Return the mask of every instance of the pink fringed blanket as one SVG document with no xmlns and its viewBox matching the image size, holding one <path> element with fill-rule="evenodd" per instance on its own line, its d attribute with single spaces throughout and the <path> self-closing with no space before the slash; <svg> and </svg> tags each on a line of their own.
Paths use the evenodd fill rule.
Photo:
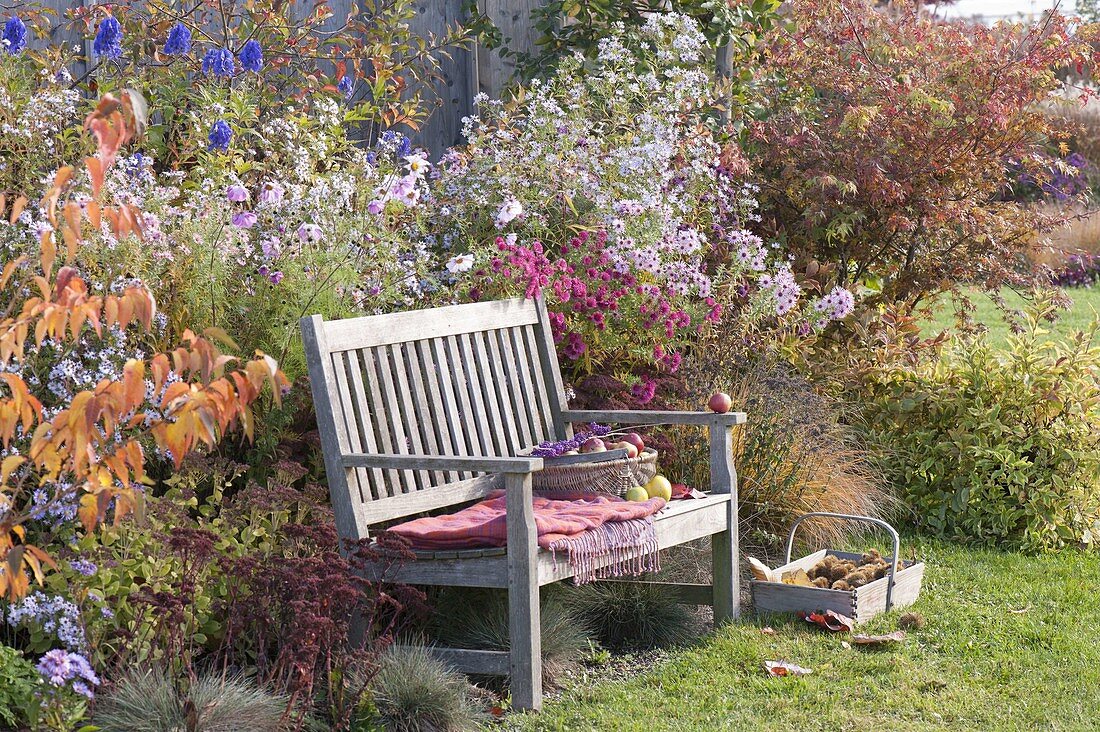
<svg viewBox="0 0 1100 732">
<path fill-rule="evenodd" d="M 652 516 L 665 506 L 664 499 L 652 498 L 643 502 L 629 502 L 619 498 L 594 495 L 575 500 L 555 500 L 535 496 L 533 506 L 539 546 L 552 552 L 566 551 L 578 583 L 614 576 L 654 571 L 659 568 L 656 534 Z M 505 546 L 507 537 L 505 496 L 499 491 L 485 501 L 452 514 L 416 519 L 393 527 L 389 530 L 409 540 L 414 549 L 439 550 Z"/>
</svg>

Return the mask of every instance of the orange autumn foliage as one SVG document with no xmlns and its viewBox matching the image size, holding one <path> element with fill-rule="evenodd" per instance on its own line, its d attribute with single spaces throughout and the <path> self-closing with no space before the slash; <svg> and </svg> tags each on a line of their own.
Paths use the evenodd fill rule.
<svg viewBox="0 0 1100 732">
<path fill-rule="evenodd" d="M 77 393 L 68 404 L 46 419 L 41 403 L 18 374 L 0 372 L 0 446 L 6 454 L 0 464 L 0 594 L 14 600 L 28 592 L 31 577 L 42 583 L 45 570 L 56 566 L 47 552 L 26 542 L 27 494 L 41 486 L 71 485 L 67 496 L 79 496 L 78 520 L 90 532 L 110 513 L 116 523 L 136 509 L 141 485 L 146 484 L 144 440 L 167 452 L 178 467 L 187 454 L 202 446 L 211 447 L 238 427 L 251 440 L 254 426 L 252 407 L 269 383 L 276 402 L 289 384 L 273 359 L 261 354 L 228 372 L 238 359 L 222 352 L 215 341 L 228 342 L 223 332 L 214 331 L 201 335 L 186 330 L 180 347 L 144 361 L 132 359 L 125 364 L 121 379 L 103 379 L 92 389 Z M 121 294 L 95 295 L 73 265 L 85 221 L 96 231 L 104 221 L 116 236 L 140 235 L 139 214 L 131 205 L 102 205 L 99 201 L 104 177 L 121 149 L 143 125 L 144 102 L 129 90 L 118 99 L 107 94 L 84 123 L 98 142 L 98 157 L 85 159 L 93 196 L 82 204 L 65 198 L 77 177 L 72 167 L 59 170 L 40 204 L 52 228 L 41 235 L 38 267 L 33 270 L 24 257 L 7 263 L 0 274 L 0 287 L 30 293 L 21 301 L 16 297 L 0 317 L 0 368 L 22 362 L 28 338 L 36 344 L 75 342 L 88 327 L 101 335 L 105 327 L 150 329 L 156 312 L 156 300 L 146 287 L 130 287 Z M 8 219 L 14 224 L 28 203 L 22 197 L 12 203 Z M 65 264 L 56 271 L 58 234 L 65 245 Z M 7 202 L 0 195 L 0 216 L 7 212 Z M 147 380 L 152 386 L 152 397 L 147 399 Z"/>
</svg>

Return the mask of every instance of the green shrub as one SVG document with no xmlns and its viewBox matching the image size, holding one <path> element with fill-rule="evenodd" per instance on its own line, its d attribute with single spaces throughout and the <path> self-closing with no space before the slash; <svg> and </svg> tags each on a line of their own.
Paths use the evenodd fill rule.
<svg viewBox="0 0 1100 732">
<path fill-rule="evenodd" d="M 0 644 L 0 722 L 7 728 L 16 728 L 27 721 L 32 711 L 39 706 L 34 693 L 41 677 L 32 663 L 28 660 L 16 649 Z"/>
<path fill-rule="evenodd" d="M 171 677 L 159 667 L 143 670 L 132 670 L 120 680 L 111 692 L 101 695 L 94 718 L 95 724 L 106 732 L 166 732 L 170 730 L 192 730 L 196 732 L 273 732 L 287 728 L 284 720 L 287 699 L 266 691 L 245 679 L 211 674 L 201 676 L 185 691 L 181 682 Z"/>
<path fill-rule="evenodd" d="M 659 585 L 607 582 L 599 582 L 573 588 L 563 594 L 563 601 L 592 631 L 602 645 L 615 649 L 663 647 L 689 643 L 699 635 L 701 625 L 698 616 L 676 602 L 668 590 Z"/>
<path fill-rule="evenodd" d="M 432 656 L 425 647 L 412 645 L 391 648 L 381 658 L 377 673 L 372 682 L 372 691 L 375 721 L 384 729 L 393 732 L 462 732 L 476 728 L 484 715 L 470 685 L 462 674 L 452 671 Z"/>
<path fill-rule="evenodd" d="M 937 535 L 969 543 L 996 544 L 1029 550 L 1052 549 L 1079 543 L 1092 546 L 1100 536 L 1100 349 L 1095 344 L 1097 326 L 1062 341 L 1049 338 L 1042 322 L 1056 315 L 1052 298 L 1039 298 L 1027 316 L 1024 332 L 1009 337 L 1003 350 L 992 347 L 986 337 L 978 336 L 953 342 L 938 361 L 918 366 L 893 366 L 876 375 L 865 417 L 869 440 L 878 446 L 879 465 L 914 512 L 918 524 Z"/>
<path fill-rule="evenodd" d="M 435 636 L 444 644 L 455 647 L 487 650 L 508 651 L 510 647 L 507 593 L 496 591 L 449 588 L 440 594 L 435 604 L 436 614 L 433 631 Z M 590 631 L 568 604 L 560 591 L 544 590 L 541 603 L 541 631 L 544 685 L 555 686 L 558 677 L 577 663 L 589 647 Z"/>
</svg>

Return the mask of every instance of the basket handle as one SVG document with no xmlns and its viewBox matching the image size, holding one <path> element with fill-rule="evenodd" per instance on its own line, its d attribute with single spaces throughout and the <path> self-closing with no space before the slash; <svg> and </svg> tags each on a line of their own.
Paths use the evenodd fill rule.
<svg viewBox="0 0 1100 732">
<path fill-rule="evenodd" d="M 892 609 L 892 596 L 898 565 L 900 550 L 900 538 L 898 532 L 888 523 L 881 519 L 865 516 L 826 512 L 811 512 L 802 515 L 793 522 L 788 537 L 786 551 L 786 564 L 791 563 L 791 558 L 795 533 L 799 525 L 807 519 L 818 517 L 838 519 L 870 523 L 885 529 L 892 537 L 894 547 L 893 551 L 891 572 L 888 579 L 886 598 L 886 610 Z"/>
</svg>

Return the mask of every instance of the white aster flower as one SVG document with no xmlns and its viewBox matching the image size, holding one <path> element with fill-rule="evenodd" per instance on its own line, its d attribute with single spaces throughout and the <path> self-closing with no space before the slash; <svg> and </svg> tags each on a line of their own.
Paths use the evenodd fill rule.
<svg viewBox="0 0 1100 732">
<path fill-rule="evenodd" d="M 473 266 L 475 261 L 473 255 L 469 254 L 460 254 L 453 257 L 446 263 L 445 268 L 452 274 L 456 274 L 469 271 Z"/>
</svg>

